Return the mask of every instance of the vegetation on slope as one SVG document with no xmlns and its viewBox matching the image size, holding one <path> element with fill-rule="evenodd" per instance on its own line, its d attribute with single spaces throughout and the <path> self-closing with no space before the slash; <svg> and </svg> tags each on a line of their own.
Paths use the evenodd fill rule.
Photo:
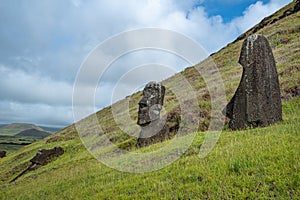
<svg viewBox="0 0 300 200">
<path fill-rule="evenodd" d="M 42 128 L 37 126 L 33 124 L 21 123 L 11 123 L 13 124 L 6 125 L 1 128 L 0 126 L 0 150 L 5 151 L 8 153 L 10 153 L 19 149 L 26 145 L 30 144 L 35 141 L 43 139 L 51 135 L 51 133 L 49 132 L 44 131 Z"/>
<path fill-rule="evenodd" d="M 22 131 L 15 136 L 22 136 L 33 137 L 42 139 L 47 137 L 51 135 L 49 132 L 37 130 L 38 129 L 30 129 Z"/>
<path fill-rule="evenodd" d="M 45 144 L 44 142 L 38 142 L 30 145 L 17 152 L 13 153 L 8 157 L 0 160 L 0 180 L 1 188 L 0 199 L 12 199 L 16 198 L 29 199 L 39 198 L 46 199 L 60 199 L 65 198 L 84 199 L 88 198 L 101 199 L 130 199 L 147 199 L 151 198 L 168 199 L 238 198 L 276 198 L 280 199 L 300 197 L 300 178 L 299 174 L 300 166 L 300 151 L 299 147 L 300 137 L 299 129 L 300 111 L 300 98 L 295 98 L 283 104 L 283 122 L 270 127 L 253 129 L 242 131 L 224 131 L 210 155 L 203 159 L 199 158 L 198 153 L 206 133 L 202 132 L 197 133 L 195 140 L 184 156 L 169 166 L 161 170 L 149 173 L 135 174 L 120 172 L 105 166 L 91 156 L 78 139 Z M 53 162 L 25 175 L 12 184 L 7 182 L 29 165 L 28 160 L 41 148 L 51 148 L 60 145 L 66 150 L 64 154 Z M 144 149 L 151 151 L 166 144 L 159 143 Z"/>
<path fill-rule="evenodd" d="M 164 109 L 169 113 L 180 111 L 179 103 L 171 89 L 172 87 L 180 85 L 180 77 L 186 78 L 192 86 L 197 95 L 199 107 L 201 112 L 199 117 L 200 121 L 199 131 L 206 131 L 210 122 L 210 96 L 203 79 L 200 75 L 197 69 L 204 68 L 212 64 L 211 59 L 221 72 L 225 86 L 225 90 L 228 102 L 233 95 L 239 83 L 242 71 L 242 68 L 238 62 L 240 52 L 243 40 L 238 41 L 230 44 L 225 48 L 221 49 L 218 53 L 211 55 L 210 58 L 171 77 L 162 82 L 167 88 L 164 102 Z M 281 93 L 284 100 L 300 94 L 300 81 L 299 77 L 300 65 L 300 13 L 297 12 L 259 29 L 254 33 L 262 34 L 266 36 L 271 44 L 275 59 L 280 83 Z M 98 120 L 101 127 L 106 135 L 113 142 L 117 143 L 126 141 L 131 144 L 135 143 L 135 138 L 130 136 L 122 131 L 115 122 L 112 112 L 112 106 L 103 109 L 97 113 Z M 129 104 L 129 109 L 131 120 L 126 122 L 126 126 L 131 127 L 136 126 L 138 107 L 138 101 L 141 99 L 142 93 L 138 92 L 118 102 L 113 105 L 114 109 L 121 115 L 125 112 L 124 105 Z M 56 141 L 77 138 L 77 134 L 73 125 L 64 129 L 50 139 L 52 141 Z M 294 2 L 277 12 L 276 14 L 269 17 L 270 19 L 277 18 L 287 10 L 289 10 L 298 5 Z M 83 122 L 90 127 L 90 132 L 93 132 L 93 127 L 98 128 L 87 119 Z"/>
<path fill-rule="evenodd" d="M 81 199 L 90 197 L 111 199 L 124 198 L 144 199 L 155 198 L 169 199 L 238 198 L 276 198 L 280 199 L 300 197 L 300 177 L 299 120 L 300 100 L 297 96 L 299 88 L 300 44 L 299 36 L 300 30 L 300 14 L 297 12 L 262 27 L 255 32 L 264 34 L 269 40 L 273 49 L 280 81 L 281 91 L 284 99 L 288 100 L 283 103 L 283 122 L 270 127 L 236 131 L 225 130 L 211 153 L 203 159 L 198 158 L 199 149 L 207 132 L 198 132 L 193 143 L 184 156 L 169 166 L 161 170 L 143 174 L 133 174 L 116 171 L 105 166 L 92 157 L 82 144 L 73 125 L 68 127 L 44 141 L 36 142 L 21 149 L 0 160 L 0 198 L 7 199 L 19 198 L 30 199 L 38 197 L 44 199 L 76 198 Z M 238 85 L 242 69 L 237 62 L 242 42 L 241 40 L 229 45 L 211 56 L 222 74 L 225 85 L 227 100 L 231 98 Z M 168 87 L 178 84 L 179 76 L 183 75 L 191 84 L 197 93 L 201 114 L 199 130 L 206 130 L 210 120 L 210 97 L 203 80 L 195 68 L 205 67 L 209 63 L 207 59 L 198 65 L 187 69 L 163 82 Z M 165 145 L 168 141 L 150 146 L 141 150 L 135 149 L 135 139 L 122 132 L 118 127 L 112 116 L 112 108 L 108 107 L 97 113 L 98 119 L 104 131 L 111 141 L 123 148 L 133 151 L 151 151 Z M 65 154 L 46 166 L 40 168 L 25 175 L 12 184 L 7 183 L 30 164 L 29 161 L 40 148 L 51 148 L 55 146 L 62 146 L 65 150 Z M 132 123 L 136 122 L 137 104 L 141 96 L 140 92 L 116 103 L 116 107 L 122 115 L 122 105 L 128 101 Z M 171 112 L 179 109 L 175 96 L 169 89 L 165 98 L 166 111 Z M 87 118 L 81 122 L 89 128 L 89 132 L 94 132 L 97 127 Z M 284 9 L 288 9 L 294 5 L 295 1 Z M 271 16 L 275 19 L 281 12 Z"/>
<path fill-rule="evenodd" d="M 21 148 L 26 145 L 31 144 L 31 143 L 36 141 L 36 138 L 28 137 L 24 137 L 6 136 L 1 136 L 0 134 L 0 150 L 2 151 L 6 151 L 8 154 Z"/>
<path fill-rule="evenodd" d="M 36 129 L 41 131 L 43 130 L 39 127 L 33 124 L 21 123 L 13 123 L 8 125 L 7 125 L 1 128 L 0 129 L 0 135 L 12 136 L 16 135 L 22 131 L 30 129 Z"/>
</svg>

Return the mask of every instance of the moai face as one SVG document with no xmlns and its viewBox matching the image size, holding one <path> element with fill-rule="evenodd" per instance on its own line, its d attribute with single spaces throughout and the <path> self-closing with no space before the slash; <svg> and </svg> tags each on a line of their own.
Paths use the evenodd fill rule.
<svg viewBox="0 0 300 200">
<path fill-rule="evenodd" d="M 165 87 L 158 83 L 153 82 L 149 82 L 146 86 L 143 92 L 143 97 L 140 101 L 139 104 L 138 121 L 138 125 L 145 126 L 154 121 L 160 118 L 160 112 L 162 108 L 165 91 Z"/>
</svg>

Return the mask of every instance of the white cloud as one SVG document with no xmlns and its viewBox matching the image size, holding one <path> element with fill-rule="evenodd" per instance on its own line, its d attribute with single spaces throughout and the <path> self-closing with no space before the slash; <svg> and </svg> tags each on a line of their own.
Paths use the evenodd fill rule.
<svg viewBox="0 0 300 200">
<path fill-rule="evenodd" d="M 43 104 L 31 104 L 21 103 L 9 101 L 0 101 L 1 114 L 0 117 L 0 122 L 4 124 L 8 123 L 17 122 L 33 123 L 36 124 L 54 126 L 65 126 L 73 122 L 72 108 L 67 106 L 55 106 L 55 107 Z"/>
<path fill-rule="evenodd" d="M 257 24 L 259 22 L 265 17 L 270 15 L 286 4 L 290 3 L 289 2 L 285 0 L 272 0 L 269 4 L 264 4 L 260 1 L 256 2 L 256 3 L 251 5 L 243 12 L 243 16 L 235 19 L 231 22 L 232 25 L 237 27 L 238 31 L 242 33 L 246 31 L 250 28 Z"/>
<path fill-rule="evenodd" d="M 39 74 L 35 73 L 30 73 L 30 74 L 20 70 L 13 70 L 4 66 L 0 66 L 0 96 L 1 100 L 10 101 L 15 101 L 21 103 L 41 103 L 54 106 L 69 105 L 71 104 L 72 90 L 72 86 L 66 82 L 57 81 L 49 79 L 49 77 L 44 77 Z"/>
</svg>

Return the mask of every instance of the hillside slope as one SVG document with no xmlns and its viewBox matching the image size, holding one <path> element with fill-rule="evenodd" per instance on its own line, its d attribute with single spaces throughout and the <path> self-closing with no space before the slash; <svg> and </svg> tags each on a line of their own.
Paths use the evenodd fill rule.
<svg viewBox="0 0 300 200">
<path fill-rule="evenodd" d="M 38 129 L 29 129 L 25 130 L 17 134 L 16 136 L 24 136 L 28 137 L 41 138 L 45 138 L 51 135 L 49 132 L 37 130 Z"/>
<path fill-rule="evenodd" d="M 0 124 L 0 128 L 7 126 L 9 124 Z"/>
<path fill-rule="evenodd" d="M 59 129 L 57 128 L 40 127 L 33 124 L 23 123 L 11 123 L 13 124 L 3 125 L 0 129 L 0 150 L 2 151 L 6 151 L 8 154 L 21 148 L 26 145 L 30 144 L 35 141 L 40 140 L 47 137 L 51 135 L 50 131 L 45 131 L 43 128 L 50 130 L 56 131 Z"/>
<path fill-rule="evenodd" d="M 150 173 L 138 174 L 119 172 L 104 165 L 97 161 L 84 147 L 73 126 L 69 126 L 43 141 L 37 142 L 27 146 L 16 152 L 12 153 L 0 160 L 0 198 L 7 199 L 21 198 L 26 199 L 54 199 L 71 198 L 82 199 L 86 198 L 127 199 L 198 199 L 259 198 L 265 199 L 274 198 L 282 199 L 293 198 L 300 198 L 300 151 L 299 147 L 300 137 L 300 111 L 299 89 L 300 47 L 300 12 L 295 13 L 280 18 L 279 14 L 296 6 L 299 1 L 295 1 L 270 18 L 279 18 L 276 22 L 268 24 L 257 29 L 256 33 L 264 34 L 270 41 L 276 61 L 282 95 L 284 100 L 283 105 L 283 122 L 270 127 L 238 131 L 225 130 L 219 139 L 217 144 L 211 153 L 203 159 L 199 158 L 198 153 L 205 136 L 210 133 L 202 131 L 207 129 L 210 118 L 210 112 L 209 95 L 204 82 L 195 68 L 205 67 L 210 63 L 207 59 L 196 66 L 188 68 L 182 72 L 164 81 L 167 88 L 178 83 L 180 74 L 186 77 L 197 92 L 201 115 L 199 130 L 193 143 L 180 159 L 164 169 Z M 231 98 L 238 85 L 241 74 L 241 67 L 237 62 L 239 56 L 242 40 L 238 40 L 211 56 L 221 72 L 225 85 L 227 100 Z M 156 144 L 140 150 L 135 149 L 135 139 L 122 132 L 113 119 L 111 107 L 107 107 L 97 113 L 98 119 L 108 138 L 119 146 L 130 151 L 153 151 L 168 143 L 168 141 Z M 62 146 L 66 153 L 48 165 L 26 174 L 12 184 L 8 184 L 15 176 L 30 165 L 29 161 L 40 148 L 51 148 L 55 146 Z M 116 103 L 116 108 L 121 108 L 124 103 L 128 102 L 133 123 L 137 117 L 137 104 L 141 96 L 140 92 Z M 167 112 L 178 111 L 178 103 L 173 93 L 167 92 L 165 99 Z M 89 128 L 89 132 L 95 132 L 97 128 L 94 123 L 88 118 L 80 122 Z"/>
<path fill-rule="evenodd" d="M 57 127 L 52 127 L 42 126 L 38 126 L 45 131 L 49 132 L 54 133 L 62 129 L 63 128 Z"/>
<path fill-rule="evenodd" d="M 299 10 L 295 13 L 289 12 L 288 16 L 282 17 L 282 14 L 289 10 L 293 10 L 300 5 L 300 0 L 296 0 L 266 19 L 280 19 L 273 23 L 268 24 L 265 26 L 257 25 L 261 29 L 250 29 L 249 33 L 256 33 L 265 35 L 271 44 L 275 59 L 280 83 L 281 93 L 284 100 L 300 94 L 299 64 L 300 50 L 300 42 L 299 35 L 300 29 Z M 209 102 L 210 96 L 203 79 L 200 75 L 197 69 L 204 68 L 213 64 L 212 60 L 218 68 L 221 73 L 225 86 L 225 90 L 228 102 L 233 95 L 239 83 L 242 71 L 242 68 L 238 62 L 240 52 L 243 40 L 238 40 L 229 44 L 218 52 L 213 54 L 207 59 L 195 66 L 187 68 L 183 71 L 163 81 L 167 89 L 166 91 L 164 107 L 168 113 L 180 110 L 179 103 L 170 88 L 180 85 L 181 76 L 189 81 L 197 95 L 199 107 L 201 111 L 199 131 L 203 131 L 207 130 L 210 121 L 210 104 Z M 118 127 L 112 116 L 112 105 L 98 112 L 97 116 L 103 130 L 112 142 L 123 142 L 134 138 L 130 137 L 122 132 Z M 114 108 L 119 111 L 124 109 L 123 105 L 129 104 L 129 109 L 131 120 L 127 125 L 134 127 L 137 121 L 138 103 L 142 96 L 142 92 L 138 92 L 114 104 Z M 62 130 L 58 134 L 54 136 L 53 141 L 66 140 L 67 138 L 72 139 L 77 136 L 77 132 L 75 131 L 73 125 Z M 91 127 L 95 126 L 87 119 L 84 123 Z M 263 19 L 262 23 L 265 23 Z"/>
<path fill-rule="evenodd" d="M 21 132 L 22 131 L 30 129 L 34 129 L 42 131 L 43 130 L 39 127 L 33 124 L 23 123 L 13 123 L 11 124 L 10 124 L 0 128 L 0 135 L 11 136 L 13 136 Z"/>
<path fill-rule="evenodd" d="M 204 132 L 197 133 L 195 140 L 184 156 L 164 169 L 149 173 L 139 174 L 134 174 L 117 171 L 102 164 L 89 153 L 82 144 L 79 138 L 71 140 L 52 143 L 38 142 L 30 145 L 0 160 L 0 199 L 7 199 L 94 199 L 220 199 L 253 199 L 257 198 L 262 199 L 298 199 L 300 195 L 300 178 L 299 174 L 300 166 L 300 152 L 299 148 L 300 136 L 300 121 L 299 97 L 283 103 L 283 122 L 270 127 L 253 129 L 242 131 L 224 131 L 212 152 L 204 159 L 199 158 L 198 153 L 205 136 Z M 38 149 L 45 148 L 49 149 L 59 145 L 65 149 L 65 154 L 55 160 L 51 163 L 27 174 L 20 178 L 15 183 L 9 184 L 8 182 L 23 170 L 29 166 L 29 160 L 34 156 Z M 166 141 L 143 149 L 143 151 L 152 151 L 165 145 Z"/>
</svg>

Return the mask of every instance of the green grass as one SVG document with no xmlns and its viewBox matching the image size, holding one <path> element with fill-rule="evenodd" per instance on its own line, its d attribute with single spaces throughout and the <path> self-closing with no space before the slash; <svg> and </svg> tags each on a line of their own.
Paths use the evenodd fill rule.
<svg viewBox="0 0 300 200">
<path fill-rule="evenodd" d="M 225 128 L 215 147 L 209 155 L 202 160 L 198 155 L 199 150 L 205 137 L 210 132 L 204 132 L 207 128 L 210 121 L 210 96 L 203 80 L 195 68 L 207 67 L 210 62 L 206 60 L 195 66 L 188 68 L 162 82 L 167 88 L 165 109 L 167 113 L 179 109 L 179 104 L 170 88 L 177 86 L 181 87 L 180 76 L 185 77 L 190 83 L 196 93 L 201 115 L 199 130 L 192 144 L 182 157 L 164 169 L 150 173 L 138 174 L 119 172 L 100 163 L 87 151 L 81 142 L 73 125 L 65 128 L 43 141 L 36 142 L 9 154 L 6 158 L 0 159 L 0 199 L 248 199 L 300 199 L 300 150 L 299 146 L 300 138 L 300 108 L 300 101 L 299 96 L 283 103 L 283 121 L 270 127 L 251 129 L 243 131 L 231 131 Z M 291 95 L 291 91 L 299 86 L 300 46 L 299 34 L 300 30 L 300 12 L 294 14 L 256 30 L 255 33 L 264 34 L 270 41 L 276 61 L 282 95 Z M 97 135 L 97 122 L 101 124 L 103 131 L 110 140 L 120 147 L 136 152 L 146 152 L 155 150 L 165 145 L 170 141 L 159 143 L 137 150 L 135 146 L 136 142 L 134 138 L 122 132 L 115 121 L 110 106 L 96 113 L 98 121 L 94 122 L 90 116 L 80 122 L 86 127 L 85 133 L 87 142 L 101 140 Z M 222 75 L 228 101 L 232 97 L 238 85 L 242 70 L 238 62 L 242 40 L 238 40 L 211 56 Z M 65 150 L 65 154 L 46 165 L 21 177 L 14 183 L 9 184 L 10 180 L 30 165 L 29 161 L 40 148 L 50 148 L 61 145 Z M 113 104 L 120 114 L 125 111 L 122 106 L 128 100 L 130 121 L 125 121 L 131 132 L 136 124 L 138 103 L 141 97 L 141 91 Z M 272 16 L 270 20 L 276 19 L 294 4 L 295 0 L 291 5 Z"/>
<path fill-rule="evenodd" d="M 9 129 L 4 128 L 0 130 L 0 135 L 7 136 L 13 136 L 24 130 L 25 130 L 27 129 L 19 128 L 7 128 Z"/>
<path fill-rule="evenodd" d="M 38 140 L 40 140 L 40 138 L 33 137 L 21 136 L 1 136 L 0 134 L 0 150 L 3 150 L 7 152 L 8 154 L 21 148 Z"/>
<path fill-rule="evenodd" d="M 212 152 L 202 160 L 198 155 L 199 149 L 203 141 L 204 135 L 210 133 L 198 132 L 192 145 L 181 158 L 169 166 L 161 170 L 149 173 L 135 174 L 120 172 L 105 166 L 92 157 L 82 145 L 79 139 L 50 143 L 38 142 L 25 147 L 20 151 L 13 153 L 0 161 L 0 175 L 1 187 L 0 199 L 68 199 L 72 198 L 77 199 L 153 199 L 204 199 L 237 198 L 242 199 L 249 198 L 274 199 L 300 198 L 299 179 L 300 161 L 300 151 L 299 147 L 300 137 L 300 109 L 300 98 L 295 98 L 283 104 L 283 121 L 270 127 L 253 129 L 242 131 L 224 131 Z M 28 166 L 28 161 L 40 147 L 49 148 L 59 145 L 64 146 L 66 153 L 49 164 L 25 175 L 12 184 L 7 183 L 19 172 Z M 163 146 L 166 142 L 153 145 L 144 149 L 143 151 L 150 151 Z"/>
<path fill-rule="evenodd" d="M 255 32 L 266 36 L 272 46 L 273 53 L 275 58 L 280 85 L 282 95 L 289 97 L 292 90 L 299 88 L 300 82 L 300 58 L 300 42 L 299 38 L 300 32 L 300 11 L 265 27 L 263 27 Z M 206 131 L 209 125 L 210 113 L 209 94 L 204 81 L 196 69 L 203 68 L 211 64 L 208 59 L 193 67 L 188 67 L 183 71 L 163 81 L 167 89 L 164 102 L 165 102 L 164 108 L 168 113 L 174 110 L 179 110 L 179 103 L 174 94 L 170 89 L 174 87 L 180 87 L 180 77 L 186 78 L 193 88 L 197 96 L 198 102 L 202 117 L 200 121 L 199 131 Z M 243 40 L 229 44 L 218 52 L 210 56 L 221 73 L 224 84 L 227 101 L 231 99 L 239 83 L 242 71 L 242 67 L 238 62 L 240 52 Z M 125 133 L 123 133 L 117 125 L 112 114 L 112 105 L 96 113 L 105 134 L 114 142 L 119 143 L 134 139 Z M 132 127 L 136 125 L 138 106 L 142 93 L 138 92 L 125 99 L 121 100 L 113 105 L 117 110 L 124 111 L 123 106 L 128 100 L 129 108 L 129 112 L 131 119 L 126 121 L 128 127 Z M 76 137 L 76 132 L 71 125 L 67 130 L 60 131 L 54 136 L 59 140 L 71 139 Z M 89 131 L 93 132 L 94 124 L 90 124 L 86 119 L 87 126 L 91 127 Z M 281 41 L 279 45 L 277 38 L 286 38 Z M 275 14 L 272 18 L 279 18 Z M 284 10 L 276 14 L 281 14 Z"/>
<path fill-rule="evenodd" d="M 29 129 L 36 128 L 34 129 L 42 130 L 42 129 L 32 124 L 20 123 L 14 123 L 10 124 L 4 127 L 0 128 L 0 135 L 7 136 L 13 136 L 21 132 L 22 131 Z"/>
<path fill-rule="evenodd" d="M 14 144 L 16 143 L 12 143 L 10 144 L 0 144 L 0 147 L 1 151 L 6 151 L 8 155 L 10 153 L 18 150 L 25 146 L 26 145 Z"/>
</svg>

